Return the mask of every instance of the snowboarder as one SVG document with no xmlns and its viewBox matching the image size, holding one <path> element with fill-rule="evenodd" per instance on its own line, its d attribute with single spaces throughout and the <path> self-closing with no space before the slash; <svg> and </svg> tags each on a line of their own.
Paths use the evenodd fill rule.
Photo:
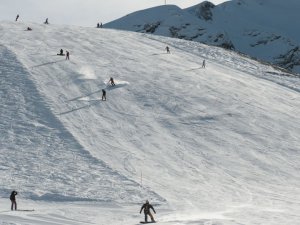
<svg viewBox="0 0 300 225">
<path fill-rule="evenodd" d="M 167 53 L 170 53 L 170 50 L 168 46 L 166 46 L 166 49 Z"/>
<path fill-rule="evenodd" d="M 27 26 L 27 31 L 32 31 L 32 28 L 28 27 Z"/>
<path fill-rule="evenodd" d="M 67 50 L 66 52 L 66 60 L 69 60 L 69 54 L 70 54 Z"/>
<path fill-rule="evenodd" d="M 205 60 L 203 60 L 202 64 L 202 68 L 205 68 L 206 64 Z"/>
<path fill-rule="evenodd" d="M 112 85 L 110 86 L 115 86 L 114 79 L 111 77 L 109 81 L 109 83 Z"/>
<path fill-rule="evenodd" d="M 16 20 L 14 21 L 17 21 L 19 17 L 19 13 L 16 17 Z"/>
<path fill-rule="evenodd" d="M 105 89 L 102 89 L 102 101 L 106 101 L 106 93 Z"/>
<path fill-rule="evenodd" d="M 12 211 L 14 207 L 15 210 L 17 210 L 16 195 L 19 194 L 15 191 L 12 191 L 10 196 L 11 204 L 11 209 Z"/>
<path fill-rule="evenodd" d="M 148 215 L 150 216 L 151 220 L 151 222 L 155 222 L 154 218 L 150 211 L 151 208 L 156 215 L 156 212 L 153 207 L 149 202 L 147 199 L 145 204 L 143 204 L 143 206 L 141 208 L 140 213 L 140 215 L 143 209 L 144 211 L 145 219 L 145 223 L 149 222 L 148 221 Z"/>
<path fill-rule="evenodd" d="M 48 23 L 48 19 L 47 17 L 44 23 L 45 24 L 50 24 Z"/>
</svg>

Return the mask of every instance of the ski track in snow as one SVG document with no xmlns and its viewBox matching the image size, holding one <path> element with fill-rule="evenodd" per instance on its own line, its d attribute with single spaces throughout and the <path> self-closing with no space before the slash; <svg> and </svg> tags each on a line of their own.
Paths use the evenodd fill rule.
<svg viewBox="0 0 300 225">
<path fill-rule="evenodd" d="M 111 169 L 104 163 L 100 160 L 93 157 L 86 151 L 82 147 L 51 112 L 50 107 L 43 101 L 31 80 L 27 79 L 30 75 L 9 50 L 1 48 L 1 66 L 2 88 L 2 103 L 1 101 L 3 116 L 1 126 L 3 130 L 8 130 L 1 136 L 2 150 L 1 162 L 8 162 L 3 166 L 2 187 L 2 192 L 7 192 L 6 186 L 10 186 L 20 190 L 25 186 L 34 188 L 36 193 L 30 193 L 23 192 L 23 195 L 37 200 L 44 200 L 48 199 L 60 201 L 71 200 L 97 200 L 106 201 L 122 199 L 128 201 L 126 191 L 135 192 L 139 195 L 140 189 L 139 185 L 132 181 L 128 180 Z M 126 184 L 128 187 L 132 185 L 132 190 L 123 190 L 122 186 Z M 81 182 L 86 185 L 79 189 Z M 16 112 L 16 114 L 11 114 L 8 112 Z M 33 171 L 38 171 L 38 173 L 33 173 Z M 110 191 L 113 187 L 114 191 Z M 106 194 L 104 190 L 108 190 Z"/>
<path fill-rule="evenodd" d="M 23 31 L 27 24 L 6 22 L 1 22 L 0 56 L 1 130 L 0 177 L 0 224 L 136 224 L 144 217 L 138 213 L 141 204 L 146 198 L 153 202 L 158 213 L 156 217 L 160 224 L 218 225 L 249 224 L 294 224 L 299 221 L 300 197 L 299 155 L 300 119 L 299 78 L 295 76 L 276 76 L 282 73 L 270 67 L 222 49 L 176 39 L 112 30 L 31 24 L 32 32 Z M 20 209 L 36 209 L 32 212 L 10 212 L 7 197 L 13 188 L 19 191 L 18 200 Z M 70 61 L 56 54 L 60 48 L 70 51 Z M 101 89 L 107 90 L 107 101 L 101 101 Z M 109 77 L 114 77 L 116 86 L 112 87 L 107 84 Z M 208 60 L 206 69 L 200 68 L 203 59 Z M 165 54 L 165 45 L 171 46 L 171 54 Z"/>
</svg>

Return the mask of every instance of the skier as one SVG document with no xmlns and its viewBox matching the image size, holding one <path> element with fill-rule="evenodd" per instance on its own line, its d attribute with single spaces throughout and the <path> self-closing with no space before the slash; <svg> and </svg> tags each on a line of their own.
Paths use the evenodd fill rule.
<svg viewBox="0 0 300 225">
<path fill-rule="evenodd" d="M 111 77 L 109 81 L 111 85 L 111 86 L 115 86 L 115 84 L 113 78 Z"/>
<path fill-rule="evenodd" d="M 19 17 L 19 14 L 17 14 L 15 22 L 16 21 L 17 21 Z"/>
<path fill-rule="evenodd" d="M 17 210 L 16 195 L 19 194 L 15 191 L 12 191 L 10 196 L 11 204 L 11 209 L 12 211 L 14 207 L 15 210 Z"/>
<path fill-rule="evenodd" d="M 100 24 L 100 28 L 104 27 L 103 26 L 102 21 Z"/>
<path fill-rule="evenodd" d="M 27 26 L 27 31 L 32 31 L 32 28 L 28 27 Z"/>
<path fill-rule="evenodd" d="M 97 28 L 100 28 L 100 24 L 98 22 L 97 24 Z"/>
<path fill-rule="evenodd" d="M 105 89 L 102 89 L 102 101 L 106 101 L 106 93 Z"/>
<path fill-rule="evenodd" d="M 203 60 L 202 64 L 202 68 L 205 68 L 206 64 L 205 60 Z"/>
<path fill-rule="evenodd" d="M 168 46 L 166 46 L 166 49 L 167 53 L 170 53 L 170 50 Z"/>
<path fill-rule="evenodd" d="M 69 60 L 69 54 L 70 54 L 67 50 L 66 52 L 66 60 Z"/>
<path fill-rule="evenodd" d="M 45 24 L 50 24 L 48 23 L 48 19 L 47 17 L 44 23 Z"/>
<path fill-rule="evenodd" d="M 145 223 L 149 222 L 148 221 L 148 215 L 150 216 L 151 220 L 151 222 L 155 222 L 154 218 L 150 211 L 151 208 L 156 215 L 156 212 L 153 207 L 149 202 L 147 199 L 145 204 L 143 204 L 143 206 L 141 208 L 140 213 L 140 215 L 143 209 L 144 211 L 145 219 Z"/>
</svg>

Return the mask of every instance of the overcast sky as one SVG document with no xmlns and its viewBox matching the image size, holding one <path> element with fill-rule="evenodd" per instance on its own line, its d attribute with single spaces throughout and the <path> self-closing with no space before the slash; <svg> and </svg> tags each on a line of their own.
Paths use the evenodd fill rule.
<svg viewBox="0 0 300 225">
<path fill-rule="evenodd" d="M 84 26 L 94 26 L 99 22 L 105 23 L 121 17 L 135 11 L 164 4 L 165 0 L 0 0 L 0 20 L 14 20 L 17 14 L 20 14 L 20 20 L 24 21 L 43 22 L 48 17 L 50 23 L 59 24 L 68 24 Z M 204 1 L 202 0 L 166 0 L 167 4 L 172 4 L 177 5 L 182 8 L 186 8 L 197 4 Z M 226 0 L 211 0 L 214 4 L 218 4 Z"/>
</svg>

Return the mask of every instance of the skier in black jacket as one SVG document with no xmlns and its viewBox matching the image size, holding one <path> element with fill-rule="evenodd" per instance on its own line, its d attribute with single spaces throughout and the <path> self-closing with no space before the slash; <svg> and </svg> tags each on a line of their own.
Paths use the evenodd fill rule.
<svg viewBox="0 0 300 225">
<path fill-rule="evenodd" d="M 17 210 L 16 195 L 19 194 L 15 191 L 12 191 L 11 196 L 10 194 L 11 205 L 11 209 L 12 211 L 14 207 L 16 211 Z"/>
<path fill-rule="evenodd" d="M 114 79 L 111 77 L 109 81 L 109 83 L 112 85 L 110 86 L 115 86 Z"/>
<path fill-rule="evenodd" d="M 106 101 L 106 93 L 105 89 L 102 89 L 102 101 Z"/>
<path fill-rule="evenodd" d="M 143 209 L 144 211 L 145 217 L 145 221 L 147 224 L 148 220 L 148 214 L 150 217 L 152 222 L 155 222 L 154 218 L 150 211 L 151 208 L 156 215 L 156 212 L 153 207 L 149 202 L 147 199 L 145 204 L 143 204 L 143 206 L 141 208 L 140 213 L 141 213 Z"/>
</svg>

